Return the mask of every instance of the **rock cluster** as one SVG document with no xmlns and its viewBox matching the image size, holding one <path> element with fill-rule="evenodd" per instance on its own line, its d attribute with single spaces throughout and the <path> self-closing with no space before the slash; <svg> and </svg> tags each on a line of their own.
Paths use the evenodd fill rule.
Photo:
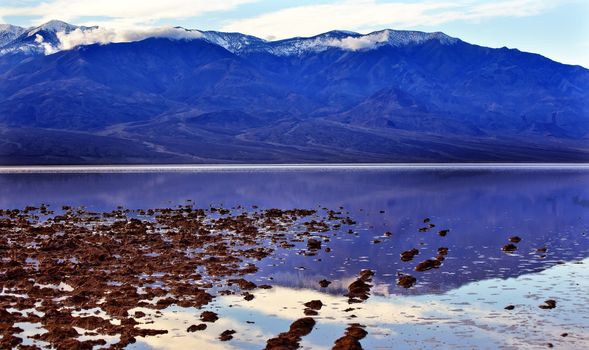
<svg viewBox="0 0 589 350">
<path fill-rule="evenodd" d="M 306 237 L 328 231 L 354 221 L 339 216 L 332 211 L 320 213 L 316 210 L 296 209 L 289 210 L 275 209 L 262 210 L 241 208 L 196 208 L 190 204 L 171 208 L 132 210 L 118 208 L 114 211 L 101 213 L 65 206 L 58 212 L 50 210 L 48 206 L 28 207 L 23 210 L 0 210 L 0 289 L 5 292 L 0 297 L 0 348 L 13 348 L 22 343 L 22 330 L 14 325 L 23 322 L 40 324 L 45 332 L 33 336 L 59 349 L 84 349 L 106 344 L 105 340 L 80 340 L 83 335 L 118 337 L 119 342 L 110 347 L 121 348 L 135 342 L 136 338 L 168 333 L 166 329 L 150 329 L 138 326 L 152 323 L 152 317 L 160 317 L 157 312 L 172 305 L 197 309 L 204 308 L 219 294 L 242 294 L 247 301 L 253 299 L 255 289 L 272 287 L 267 285 L 258 286 L 246 277 L 257 271 L 256 263 L 272 254 L 277 247 L 288 247 Z M 189 326 L 187 332 L 206 330 L 206 322 L 214 322 L 220 317 L 214 312 L 206 310 L 199 315 L 203 323 Z M 309 249 L 321 248 L 321 240 L 308 238 Z M 235 335 L 231 329 L 220 335 L 219 340 L 229 340 Z M 87 310 L 98 309 L 106 315 L 100 318 Z"/>
</svg>

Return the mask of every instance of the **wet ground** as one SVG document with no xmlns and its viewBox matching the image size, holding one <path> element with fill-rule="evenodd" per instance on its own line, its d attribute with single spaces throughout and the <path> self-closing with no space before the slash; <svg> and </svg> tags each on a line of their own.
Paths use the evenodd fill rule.
<svg viewBox="0 0 589 350">
<path fill-rule="evenodd" d="M 1 239 L 0 294 L 2 346 L 92 347 L 245 349 L 274 348 L 342 349 L 362 347 L 368 349 L 489 348 L 555 348 L 576 349 L 589 347 L 589 268 L 589 171 L 581 169 L 405 169 L 197 172 L 170 173 L 34 174 L 0 174 L 0 225 Z"/>
</svg>

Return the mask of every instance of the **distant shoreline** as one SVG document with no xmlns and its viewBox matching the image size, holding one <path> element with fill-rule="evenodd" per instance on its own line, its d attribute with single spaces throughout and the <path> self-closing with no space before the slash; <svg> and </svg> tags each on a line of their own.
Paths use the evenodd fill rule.
<svg viewBox="0 0 589 350">
<path fill-rule="evenodd" d="M 0 166 L 0 174 L 39 173 L 132 173 L 155 172 L 214 172 L 237 171 L 286 171 L 315 170 L 319 171 L 342 170 L 410 170 L 429 169 L 433 170 L 454 169 L 460 170 L 493 169 L 499 170 L 504 169 L 539 170 L 544 169 L 548 170 L 585 169 L 589 170 L 589 163 L 355 163 L 343 163 L 341 164 L 179 164 L 157 165 L 49 165 L 27 166 Z"/>
</svg>

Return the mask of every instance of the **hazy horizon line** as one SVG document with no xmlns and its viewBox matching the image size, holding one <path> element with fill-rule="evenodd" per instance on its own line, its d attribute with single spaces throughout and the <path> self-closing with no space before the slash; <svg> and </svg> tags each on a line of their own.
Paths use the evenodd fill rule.
<svg viewBox="0 0 589 350">
<path fill-rule="evenodd" d="M 543 169 L 547 170 L 572 169 L 589 169 L 589 163 L 326 163 L 322 164 L 314 163 L 297 163 L 293 164 L 165 164 L 151 165 L 147 164 L 127 165 L 0 165 L 0 174 L 37 173 L 107 173 L 120 172 L 124 173 L 149 172 L 165 172 L 244 171 L 285 170 L 382 170 L 392 169 L 401 170 L 406 169 L 410 170 L 427 169 L 470 169 L 474 170 L 481 169 L 519 169 L 524 170 Z"/>
</svg>

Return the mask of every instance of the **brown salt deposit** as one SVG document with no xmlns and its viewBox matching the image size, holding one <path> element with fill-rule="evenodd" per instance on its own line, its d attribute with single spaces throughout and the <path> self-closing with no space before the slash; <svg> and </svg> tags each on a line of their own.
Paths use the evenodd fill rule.
<svg viewBox="0 0 589 350">
<path fill-rule="evenodd" d="M 119 341 L 110 348 L 122 348 L 135 342 L 136 338 L 168 333 L 167 329 L 151 329 L 137 326 L 150 324 L 144 311 L 130 311 L 136 308 L 153 309 L 157 318 L 157 311 L 175 305 L 187 308 L 204 308 L 219 294 L 241 293 L 245 300 L 253 300 L 257 288 L 269 289 L 269 285 L 258 286 L 246 277 L 258 270 L 255 263 L 273 254 L 275 247 L 289 247 L 304 237 L 330 231 L 334 226 L 349 225 L 355 222 L 348 217 L 341 217 L 334 212 L 319 214 L 316 210 L 296 209 L 288 210 L 272 209 L 250 212 L 220 208 L 201 209 L 187 205 L 178 207 L 131 211 L 123 208 L 103 213 L 94 213 L 64 205 L 63 212 L 56 214 L 45 207 L 22 210 L 0 210 L 0 289 L 9 293 L 0 296 L 0 348 L 13 348 L 22 343 L 21 332 L 14 324 L 21 322 L 40 324 L 45 332 L 32 336 L 59 349 L 84 349 L 107 344 L 103 339 L 82 341 L 75 327 L 90 331 L 96 336 L 118 336 Z M 220 316 L 206 308 L 201 314 L 201 322 L 215 322 Z M 106 313 L 106 317 L 82 316 L 72 312 L 96 309 Z M 313 238 L 307 240 L 309 249 L 321 249 L 321 240 Z M 228 329 L 220 335 L 219 340 L 230 340 L 235 332 Z M 187 327 L 188 332 L 205 330 L 206 323 Z M 301 324 L 294 324 L 294 334 L 303 335 Z M 38 313 L 19 313 L 32 308 Z M 65 285 L 66 289 L 42 287 Z"/>
</svg>

